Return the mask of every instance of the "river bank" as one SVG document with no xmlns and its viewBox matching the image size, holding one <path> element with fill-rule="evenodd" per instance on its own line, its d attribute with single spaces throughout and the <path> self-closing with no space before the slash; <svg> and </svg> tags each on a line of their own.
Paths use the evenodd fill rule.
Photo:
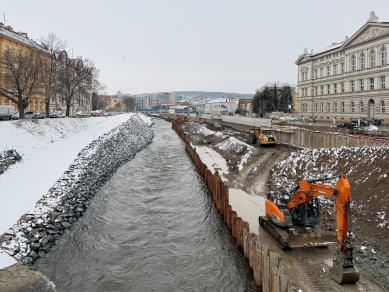
<svg viewBox="0 0 389 292">
<path fill-rule="evenodd" d="M 7 267 L 18 259 L 28 264 L 33 264 L 34 260 L 44 255 L 72 223 L 78 220 L 87 206 L 94 193 L 110 176 L 120 165 L 133 157 L 135 153 L 151 142 L 153 134 L 149 127 L 151 120 L 144 116 L 129 114 L 118 116 L 102 121 L 95 127 L 88 128 L 83 131 L 44 146 L 27 158 L 23 157 L 21 163 L 13 165 L 7 172 L 0 177 L 0 186 L 2 190 L 1 221 L 1 228 L 6 231 L 0 236 L 0 268 Z M 47 168 L 36 169 L 37 161 L 45 161 Z M 34 192 L 25 192 L 22 186 L 26 186 Z M 80 150 L 85 143 L 87 145 L 80 153 Z M 59 175 L 54 179 L 49 181 L 55 174 Z M 17 184 L 22 180 L 25 184 Z M 52 184 L 60 177 L 56 184 Z"/>
</svg>

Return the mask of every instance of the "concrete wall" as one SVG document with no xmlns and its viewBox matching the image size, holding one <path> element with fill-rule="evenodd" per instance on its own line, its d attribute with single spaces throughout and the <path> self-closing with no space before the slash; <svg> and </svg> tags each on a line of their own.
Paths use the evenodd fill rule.
<svg viewBox="0 0 389 292">
<path fill-rule="evenodd" d="M 295 127 L 285 126 L 277 126 L 273 126 L 273 133 L 277 138 L 279 142 L 291 144 L 302 147 L 313 148 L 335 148 L 343 146 L 348 147 L 373 146 L 389 146 L 389 137 L 384 137 L 365 135 L 362 132 L 353 134 L 332 132 L 304 129 Z M 200 114 L 190 114 L 191 119 L 200 122 L 206 122 L 219 127 L 222 126 L 227 126 L 240 131 L 244 131 L 250 127 L 271 126 L 271 122 L 269 119 L 228 116 L 217 116 Z"/>
</svg>

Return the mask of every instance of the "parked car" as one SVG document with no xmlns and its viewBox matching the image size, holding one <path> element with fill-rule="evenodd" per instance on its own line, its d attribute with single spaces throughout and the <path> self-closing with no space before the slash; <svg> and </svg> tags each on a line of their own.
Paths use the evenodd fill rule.
<svg viewBox="0 0 389 292">
<path fill-rule="evenodd" d="M 378 119 L 373 118 L 370 118 L 366 119 L 366 120 L 369 125 L 371 124 L 375 126 L 377 126 L 381 125 L 381 121 Z"/>
<path fill-rule="evenodd" d="M 11 117 L 12 120 L 16 120 L 19 119 L 19 112 L 15 112 Z"/>
<path fill-rule="evenodd" d="M 24 118 L 27 119 L 32 119 L 34 116 L 34 112 L 30 111 L 26 111 L 24 114 Z M 19 112 L 14 113 L 11 117 L 11 119 L 16 120 L 20 118 L 19 116 Z"/>
<path fill-rule="evenodd" d="M 36 112 L 35 111 L 33 118 L 36 119 L 41 119 L 46 118 L 46 113 L 42 112 L 38 112 L 40 111 Z"/>
<path fill-rule="evenodd" d="M 273 117 L 273 115 L 269 117 L 271 120 L 278 120 L 279 117 L 274 115 Z"/>
<path fill-rule="evenodd" d="M 26 111 L 24 114 L 24 118 L 27 119 L 32 119 L 34 116 L 34 112 L 30 111 Z"/>
<path fill-rule="evenodd" d="M 97 111 L 92 111 L 91 114 L 93 116 L 104 116 L 104 111 L 100 110 L 95 110 Z"/>
<path fill-rule="evenodd" d="M 368 122 L 367 122 L 366 118 L 358 117 L 359 118 L 354 118 L 350 120 L 350 123 L 358 125 L 362 126 L 368 126 Z M 358 120 L 359 120 L 359 124 L 358 124 Z"/>
<path fill-rule="evenodd" d="M 58 116 L 57 112 L 50 112 L 49 115 L 50 118 L 58 118 Z"/>
<path fill-rule="evenodd" d="M 0 119 L 11 119 L 12 115 L 15 111 L 14 106 L 10 105 L 0 105 Z"/>
<path fill-rule="evenodd" d="M 293 116 L 287 116 L 284 118 L 286 122 L 296 122 L 297 120 L 297 118 Z"/>
<path fill-rule="evenodd" d="M 80 111 L 76 113 L 76 116 L 79 117 L 87 117 L 91 116 L 91 113 L 90 112 Z"/>
<path fill-rule="evenodd" d="M 301 120 L 303 122 L 312 123 L 316 123 L 316 119 L 312 118 L 314 117 L 307 116 L 303 116 Z"/>
<path fill-rule="evenodd" d="M 339 128 L 343 128 L 354 129 L 358 128 L 358 125 L 356 124 L 345 122 L 343 123 L 341 123 L 337 124 L 338 129 Z"/>
</svg>

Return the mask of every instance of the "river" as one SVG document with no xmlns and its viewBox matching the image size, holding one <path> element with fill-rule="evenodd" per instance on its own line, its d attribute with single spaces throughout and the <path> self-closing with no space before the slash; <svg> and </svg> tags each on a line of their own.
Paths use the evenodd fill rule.
<svg viewBox="0 0 389 292">
<path fill-rule="evenodd" d="M 238 251 L 230 233 L 214 207 L 211 195 L 184 148 L 184 143 L 171 128 L 171 124 L 162 120 L 156 119 L 153 128 L 155 136 L 153 142 L 136 155 L 134 159 L 123 165 L 104 186 L 95 197 L 84 216 L 65 234 L 47 256 L 39 261 L 37 267 L 38 271 L 54 283 L 57 292 L 142 291 L 255 291 L 253 281 L 244 258 Z"/>
</svg>

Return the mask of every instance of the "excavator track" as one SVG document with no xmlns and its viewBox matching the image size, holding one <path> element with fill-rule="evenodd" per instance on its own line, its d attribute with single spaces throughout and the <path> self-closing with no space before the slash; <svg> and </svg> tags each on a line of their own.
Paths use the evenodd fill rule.
<svg viewBox="0 0 389 292">
<path fill-rule="evenodd" d="M 324 231 L 318 228 L 312 228 L 312 233 L 304 233 L 300 230 L 297 232 L 300 234 L 289 234 L 286 229 L 278 226 L 274 224 L 265 216 L 259 216 L 259 225 L 265 228 L 275 239 L 280 248 L 284 249 L 284 250 L 292 248 L 303 247 L 316 247 L 323 246 L 336 245 L 337 241 L 337 232 L 332 232 Z"/>
</svg>

